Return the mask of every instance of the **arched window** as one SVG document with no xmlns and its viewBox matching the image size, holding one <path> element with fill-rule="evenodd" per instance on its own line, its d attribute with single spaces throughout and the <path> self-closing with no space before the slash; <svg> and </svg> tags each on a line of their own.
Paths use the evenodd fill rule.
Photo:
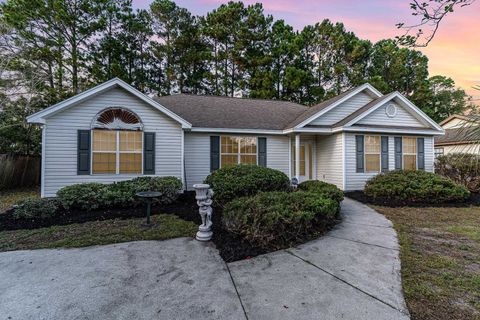
<svg viewBox="0 0 480 320">
<path fill-rule="evenodd" d="M 95 117 L 92 122 L 92 174 L 142 174 L 143 142 L 143 135 L 142 133 L 143 125 L 138 116 L 134 113 L 123 108 L 111 108 L 104 110 Z"/>
</svg>

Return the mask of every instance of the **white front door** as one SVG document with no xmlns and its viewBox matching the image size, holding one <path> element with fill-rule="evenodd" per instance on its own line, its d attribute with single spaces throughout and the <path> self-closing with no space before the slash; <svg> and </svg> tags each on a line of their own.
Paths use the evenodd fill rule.
<svg viewBox="0 0 480 320">
<path fill-rule="evenodd" d="M 313 146 L 311 142 L 300 142 L 300 158 L 299 165 L 300 163 L 299 178 L 300 182 L 313 179 Z M 296 156 L 295 152 L 296 148 L 294 143 L 292 150 L 292 154 L 293 164 L 292 163 L 293 171 L 293 176 L 296 176 Z"/>
</svg>

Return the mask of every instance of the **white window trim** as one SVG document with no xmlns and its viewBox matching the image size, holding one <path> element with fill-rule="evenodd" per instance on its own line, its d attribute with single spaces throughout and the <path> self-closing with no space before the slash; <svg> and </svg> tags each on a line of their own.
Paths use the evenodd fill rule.
<svg viewBox="0 0 480 320">
<path fill-rule="evenodd" d="M 380 173 L 382 168 L 381 158 L 382 150 L 382 146 L 381 135 L 375 135 L 367 134 L 369 135 L 364 135 L 364 163 L 365 173 Z M 373 137 L 379 137 L 380 145 L 379 144 L 380 148 L 378 155 L 379 157 L 379 168 L 378 170 L 374 170 L 368 171 L 367 168 L 367 162 L 366 158 L 367 154 L 370 155 L 374 155 L 378 153 L 367 153 L 366 144 L 367 139 L 366 138 L 370 136 Z"/>
<path fill-rule="evenodd" d="M 402 170 L 406 170 L 405 167 L 404 158 L 405 160 L 405 155 L 415 155 L 415 169 L 413 170 L 418 170 L 418 149 L 417 142 L 418 144 L 417 138 L 419 137 L 415 136 L 402 136 Z M 415 141 L 415 153 L 405 153 L 404 150 L 404 139 L 407 138 L 413 138 Z"/>
<path fill-rule="evenodd" d="M 237 155 L 237 165 L 242 163 L 240 161 L 241 157 L 239 156 L 244 155 L 255 155 L 256 159 L 256 165 L 258 165 L 258 137 L 250 136 L 240 136 L 222 135 L 221 137 L 220 135 L 219 158 L 219 168 L 222 168 L 222 155 Z M 257 152 L 255 153 L 244 153 L 242 154 L 240 151 L 240 141 L 236 142 L 238 143 L 238 152 L 236 153 L 222 153 L 222 137 L 235 138 L 255 138 L 256 140 L 256 144 Z"/>
<path fill-rule="evenodd" d="M 443 145 L 442 147 L 434 147 L 434 159 L 436 159 L 440 156 L 444 156 L 445 155 L 444 151 L 445 152 Z M 437 150 L 441 150 L 441 153 L 437 153 L 436 149 Z"/>
<path fill-rule="evenodd" d="M 120 151 L 120 132 L 126 130 L 109 130 L 116 132 L 116 148 L 115 152 L 111 151 L 94 150 L 93 147 L 94 140 L 93 142 L 94 136 L 93 131 L 99 129 L 91 129 L 91 137 L 90 167 L 90 175 L 100 176 L 111 175 L 127 175 L 125 176 L 132 175 L 143 175 L 144 169 L 144 138 L 143 131 L 139 131 L 143 134 L 140 135 L 142 144 L 140 151 Z M 116 153 L 116 173 L 93 173 L 93 153 Z M 141 154 L 141 173 L 120 173 L 120 154 Z"/>
</svg>

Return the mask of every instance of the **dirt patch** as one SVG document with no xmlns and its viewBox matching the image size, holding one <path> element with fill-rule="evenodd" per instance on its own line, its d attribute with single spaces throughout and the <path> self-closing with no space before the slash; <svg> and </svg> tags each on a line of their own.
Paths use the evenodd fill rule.
<svg viewBox="0 0 480 320">
<path fill-rule="evenodd" d="M 390 198 L 383 197 L 379 197 L 375 198 L 368 196 L 362 191 L 351 191 L 345 193 L 345 196 L 363 203 L 382 206 L 395 208 L 396 207 L 420 207 L 418 208 L 427 207 L 459 207 L 480 206 L 480 193 L 471 193 L 471 196 L 465 201 L 461 202 L 439 203 L 419 203 L 415 202 L 394 200 Z"/>
</svg>

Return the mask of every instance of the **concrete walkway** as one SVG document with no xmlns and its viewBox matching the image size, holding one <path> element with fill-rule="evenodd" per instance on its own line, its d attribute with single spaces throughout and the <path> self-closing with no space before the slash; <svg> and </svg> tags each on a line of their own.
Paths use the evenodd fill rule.
<svg viewBox="0 0 480 320">
<path fill-rule="evenodd" d="M 251 259 L 225 264 L 212 244 L 204 244 L 191 239 L 181 238 L 164 241 L 145 241 L 76 249 L 17 251 L 0 254 L 0 316 L 7 319 L 245 319 L 409 319 L 401 291 L 400 268 L 396 235 L 389 221 L 371 209 L 347 198 L 342 205 L 343 222 L 326 236 L 298 247 L 268 254 Z"/>
<path fill-rule="evenodd" d="M 228 264 L 231 273 L 248 318 L 253 319 L 392 319 L 409 319 L 401 288 L 400 266 L 397 237 L 390 221 L 367 206 L 347 198 L 342 204 L 343 222 L 324 237 L 292 249 L 279 251 L 254 258 Z"/>
</svg>

